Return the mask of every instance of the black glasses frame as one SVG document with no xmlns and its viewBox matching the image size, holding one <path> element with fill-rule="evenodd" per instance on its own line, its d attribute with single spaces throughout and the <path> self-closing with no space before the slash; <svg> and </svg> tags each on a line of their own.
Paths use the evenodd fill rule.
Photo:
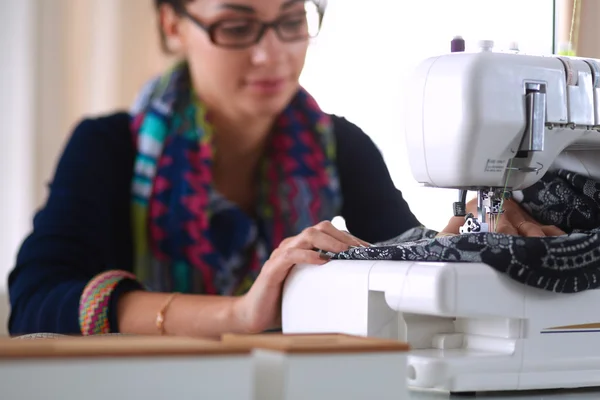
<svg viewBox="0 0 600 400">
<path fill-rule="evenodd" d="M 286 17 L 280 17 L 273 21 L 269 22 L 254 20 L 255 22 L 260 24 L 261 26 L 254 41 L 247 43 L 236 45 L 223 44 L 216 41 L 216 32 L 218 28 L 224 24 L 237 20 L 246 20 L 252 18 L 244 18 L 226 19 L 210 24 L 205 24 L 196 17 L 190 14 L 185 7 L 178 7 L 175 11 L 180 15 L 190 20 L 199 28 L 206 32 L 214 45 L 225 48 L 236 49 L 244 49 L 255 45 L 259 43 L 269 29 L 273 29 L 280 40 L 284 42 L 294 42 L 306 40 L 316 37 L 316 35 L 306 37 L 289 39 L 280 33 L 280 28 Z M 312 1 L 315 4 L 318 11 L 319 25 L 319 33 L 321 27 L 325 9 L 316 2 Z M 308 3 L 312 0 L 307 0 Z"/>
</svg>

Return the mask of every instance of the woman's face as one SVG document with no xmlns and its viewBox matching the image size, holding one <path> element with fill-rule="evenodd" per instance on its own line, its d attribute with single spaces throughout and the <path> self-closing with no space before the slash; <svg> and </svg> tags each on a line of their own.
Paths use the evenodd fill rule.
<svg viewBox="0 0 600 400">
<path fill-rule="evenodd" d="M 187 59 L 196 90 L 201 98 L 212 109 L 225 116 L 236 118 L 243 117 L 270 117 L 282 111 L 297 91 L 299 86 L 299 78 L 304 65 L 309 41 L 307 32 L 315 29 L 312 12 L 307 17 L 306 10 L 313 11 L 305 0 L 193 0 L 186 4 L 187 16 L 178 16 L 166 9 L 161 10 L 161 21 L 169 44 L 173 45 L 176 51 Z M 264 23 L 273 23 L 277 21 L 277 29 L 267 28 L 257 42 Z"/>
</svg>

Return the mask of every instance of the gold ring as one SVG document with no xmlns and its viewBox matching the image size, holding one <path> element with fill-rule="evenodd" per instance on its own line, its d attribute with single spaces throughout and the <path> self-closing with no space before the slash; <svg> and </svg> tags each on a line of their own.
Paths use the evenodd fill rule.
<svg viewBox="0 0 600 400">
<path fill-rule="evenodd" d="M 517 226 L 516 228 L 518 232 L 520 230 L 521 226 L 525 224 L 526 223 L 531 222 L 529 221 L 525 221 L 527 220 L 520 222 Z"/>
</svg>

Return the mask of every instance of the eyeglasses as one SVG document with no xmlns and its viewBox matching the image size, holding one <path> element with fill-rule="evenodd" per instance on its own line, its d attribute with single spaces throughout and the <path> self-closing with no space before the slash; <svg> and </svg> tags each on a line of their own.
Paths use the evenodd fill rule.
<svg viewBox="0 0 600 400">
<path fill-rule="evenodd" d="M 177 12 L 189 19 L 208 34 L 213 44 L 224 48 L 239 49 L 250 47 L 260 42 L 266 33 L 268 29 L 274 29 L 279 39 L 284 42 L 294 42 L 307 40 L 315 37 L 319 34 L 322 22 L 323 14 L 322 8 L 318 6 L 314 0 L 307 0 L 299 3 L 304 3 L 304 9 L 288 12 L 272 22 L 263 22 L 254 18 L 245 18 L 225 19 L 209 25 L 204 24 L 196 17 L 189 14 L 185 8 L 178 9 Z"/>
</svg>

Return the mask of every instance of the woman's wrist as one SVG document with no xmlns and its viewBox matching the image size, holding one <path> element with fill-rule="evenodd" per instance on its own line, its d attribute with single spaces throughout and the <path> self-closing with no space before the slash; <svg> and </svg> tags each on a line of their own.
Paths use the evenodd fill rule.
<svg viewBox="0 0 600 400">
<path fill-rule="evenodd" d="M 246 295 L 241 295 L 243 296 L 228 297 L 229 303 L 225 310 L 226 325 L 230 327 L 227 333 L 235 333 L 246 334 L 251 332 L 248 328 L 246 314 L 244 305 L 245 303 Z"/>
<path fill-rule="evenodd" d="M 215 296 L 191 295 L 190 298 L 195 298 L 194 311 L 195 317 L 192 325 L 193 335 L 200 337 L 212 337 L 220 339 L 221 335 L 227 333 L 247 333 L 247 329 L 244 320 L 242 297 L 226 296 Z"/>
<path fill-rule="evenodd" d="M 243 310 L 242 298 L 238 297 L 196 295 L 181 294 L 174 297 L 171 293 L 157 293 L 138 291 L 133 291 L 124 294 L 119 298 L 117 307 L 119 326 L 122 333 L 128 333 L 144 335 L 169 335 L 218 338 L 224 333 L 247 333 Z M 161 322 L 160 327 L 156 326 L 159 319 Z M 168 307 L 164 306 L 168 300 Z"/>
</svg>

